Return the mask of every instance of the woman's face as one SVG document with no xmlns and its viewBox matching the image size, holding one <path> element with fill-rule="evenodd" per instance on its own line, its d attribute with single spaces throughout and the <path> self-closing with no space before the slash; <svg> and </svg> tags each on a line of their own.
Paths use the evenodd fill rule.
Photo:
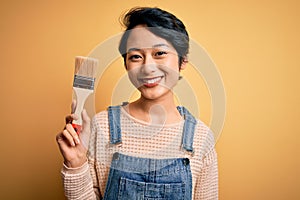
<svg viewBox="0 0 300 200">
<path fill-rule="evenodd" d="M 131 30 L 129 37 L 127 41 L 126 56 L 126 66 L 130 80 L 136 88 L 138 88 L 141 93 L 142 97 L 154 100 L 163 97 L 171 92 L 171 90 L 176 84 L 178 80 L 179 76 L 179 69 L 184 67 L 185 63 L 179 66 L 179 62 L 178 55 L 174 47 L 166 40 L 160 37 L 155 35 L 147 29 L 147 27 L 140 25 Z"/>
</svg>

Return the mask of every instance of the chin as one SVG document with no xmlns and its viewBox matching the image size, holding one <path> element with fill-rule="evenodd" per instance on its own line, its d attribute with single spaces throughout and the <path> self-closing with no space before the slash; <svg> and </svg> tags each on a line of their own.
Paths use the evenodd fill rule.
<svg viewBox="0 0 300 200">
<path fill-rule="evenodd" d="M 141 93 L 141 97 L 145 98 L 143 99 L 152 100 L 158 100 L 163 97 L 168 96 L 166 95 L 170 94 L 170 91 L 160 91 L 146 92 L 140 91 Z"/>
</svg>

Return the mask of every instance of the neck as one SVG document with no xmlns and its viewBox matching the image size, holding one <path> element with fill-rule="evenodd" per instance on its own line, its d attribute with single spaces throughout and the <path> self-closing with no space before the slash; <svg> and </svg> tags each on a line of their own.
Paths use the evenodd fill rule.
<svg viewBox="0 0 300 200">
<path fill-rule="evenodd" d="M 130 104 L 128 108 L 131 115 L 136 118 L 150 123 L 153 124 L 162 124 L 175 123 L 180 121 L 181 117 L 176 108 L 176 105 L 174 101 L 173 94 L 171 91 L 170 93 L 163 97 L 162 98 L 153 100 L 154 99 L 147 99 L 142 96 L 136 101 Z"/>
</svg>

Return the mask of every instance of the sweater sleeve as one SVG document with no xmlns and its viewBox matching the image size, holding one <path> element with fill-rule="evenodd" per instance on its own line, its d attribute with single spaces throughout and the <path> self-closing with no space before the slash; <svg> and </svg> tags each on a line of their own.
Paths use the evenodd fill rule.
<svg viewBox="0 0 300 200">
<path fill-rule="evenodd" d="M 91 126 L 91 132 L 88 151 L 88 161 L 79 168 L 69 168 L 64 165 L 62 171 L 61 171 L 63 182 L 64 187 L 65 195 L 69 200 L 91 200 L 100 199 L 100 195 L 95 166 L 93 159 L 95 144 L 95 137 L 96 131 L 94 119 Z"/>
<path fill-rule="evenodd" d="M 195 195 L 194 199 L 201 200 L 218 200 L 218 172 L 217 155 L 215 149 L 212 149 L 203 159 L 203 167 L 200 172 L 200 175 L 196 181 L 195 191 Z"/>
<path fill-rule="evenodd" d="M 78 168 L 68 168 L 64 165 L 62 172 L 63 183 L 64 187 L 65 195 L 69 200 L 97 199 L 95 194 L 93 191 L 93 183 L 89 168 L 90 168 L 87 162 L 84 165 Z"/>
</svg>

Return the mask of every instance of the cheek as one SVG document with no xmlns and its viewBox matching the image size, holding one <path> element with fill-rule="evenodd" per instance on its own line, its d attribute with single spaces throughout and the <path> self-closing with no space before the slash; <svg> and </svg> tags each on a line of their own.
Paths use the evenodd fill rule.
<svg viewBox="0 0 300 200">
<path fill-rule="evenodd" d="M 161 65 L 160 68 L 163 72 L 164 71 L 167 76 L 167 78 L 172 80 L 174 79 L 178 79 L 179 74 L 179 70 L 178 63 L 176 62 L 172 62 L 172 63 L 167 64 L 169 65 Z"/>
<path fill-rule="evenodd" d="M 166 63 L 165 61 L 165 66 L 168 66 L 169 70 L 167 71 L 173 71 L 172 74 L 177 73 L 179 73 L 179 65 L 180 67 L 179 63 L 178 56 L 176 56 L 174 55 L 172 59 L 169 59 Z"/>
<path fill-rule="evenodd" d="M 179 79 L 179 70 L 176 68 L 175 70 L 172 66 L 172 68 L 169 68 L 167 72 L 166 81 L 166 83 L 167 87 L 172 88 L 176 85 Z"/>
<path fill-rule="evenodd" d="M 140 86 L 140 84 L 137 77 L 138 77 L 138 71 L 134 69 L 128 70 L 127 68 L 127 72 L 129 79 L 133 85 L 137 88 L 141 87 Z"/>
</svg>

